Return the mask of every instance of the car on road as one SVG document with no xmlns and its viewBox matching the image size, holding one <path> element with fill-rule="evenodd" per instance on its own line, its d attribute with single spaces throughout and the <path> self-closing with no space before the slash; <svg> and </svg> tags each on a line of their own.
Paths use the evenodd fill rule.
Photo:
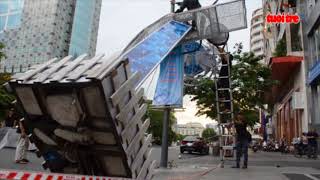
<svg viewBox="0 0 320 180">
<path fill-rule="evenodd" d="M 193 136 L 186 136 L 181 142 L 180 148 L 180 152 L 181 154 L 185 152 L 186 150 L 188 153 L 197 152 L 205 155 L 209 154 L 209 148 L 208 144 L 204 141 L 204 139 L 199 137 Z"/>
</svg>

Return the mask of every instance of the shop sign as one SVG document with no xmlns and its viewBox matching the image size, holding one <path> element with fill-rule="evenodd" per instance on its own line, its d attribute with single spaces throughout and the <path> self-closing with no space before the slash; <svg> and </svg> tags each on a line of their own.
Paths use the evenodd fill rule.
<svg viewBox="0 0 320 180">
<path fill-rule="evenodd" d="M 292 108 L 295 109 L 304 109 L 304 100 L 303 93 L 301 92 L 294 92 L 292 95 Z"/>
</svg>

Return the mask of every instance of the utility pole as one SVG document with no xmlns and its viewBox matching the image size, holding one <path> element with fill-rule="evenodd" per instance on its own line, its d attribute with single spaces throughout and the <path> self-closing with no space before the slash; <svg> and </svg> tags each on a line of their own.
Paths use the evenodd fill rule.
<svg viewBox="0 0 320 180">
<path fill-rule="evenodd" d="M 175 11 L 175 0 L 171 0 L 171 13 L 174 13 Z"/>
<path fill-rule="evenodd" d="M 162 140 L 161 155 L 161 159 L 160 166 L 163 168 L 167 168 L 168 160 L 168 132 L 169 128 L 170 114 L 171 109 L 170 107 L 166 107 L 164 110 L 163 126 L 162 133 Z"/>
<path fill-rule="evenodd" d="M 165 168 L 167 168 L 168 162 L 168 132 L 169 128 L 170 116 L 171 109 L 170 107 L 166 107 L 164 110 L 163 124 L 162 135 L 162 141 L 161 154 L 161 158 L 160 167 Z M 175 9 L 175 0 L 171 0 L 171 12 L 174 13 Z"/>
</svg>

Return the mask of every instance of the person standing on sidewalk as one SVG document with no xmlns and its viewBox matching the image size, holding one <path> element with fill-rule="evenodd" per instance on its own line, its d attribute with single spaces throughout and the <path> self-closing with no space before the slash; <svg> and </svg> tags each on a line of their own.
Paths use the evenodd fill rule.
<svg viewBox="0 0 320 180">
<path fill-rule="evenodd" d="M 21 134 L 19 139 L 17 145 L 15 156 L 15 162 L 21 164 L 26 164 L 30 161 L 28 160 L 27 159 L 27 153 L 29 146 L 29 141 L 24 124 L 24 118 L 20 119 L 17 132 Z"/>
<path fill-rule="evenodd" d="M 239 112 L 237 116 L 235 121 L 234 126 L 236 130 L 236 166 L 233 166 L 233 168 L 240 168 L 240 162 L 242 155 L 244 156 L 243 167 L 241 168 L 246 169 L 247 169 L 248 165 L 248 147 L 251 140 L 251 136 L 250 134 L 247 130 L 247 123 L 244 117 L 243 113 Z"/>
<path fill-rule="evenodd" d="M 308 140 L 308 157 L 311 158 L 317 158 L 317 150 L 318 144 L 317 142 L 318 134 L 315 129 L 313 129 L 307 134 Z"/>
<path fill-rule="evenodd" d="M 4 120 L 3 128 L 4 127 L 10 127 L 12 128 L 16 126 L 16 121 L 17 121 L 16 117 L 14 113 L 14 109 L 12 107 L 8 112 Z"/>
</svg>

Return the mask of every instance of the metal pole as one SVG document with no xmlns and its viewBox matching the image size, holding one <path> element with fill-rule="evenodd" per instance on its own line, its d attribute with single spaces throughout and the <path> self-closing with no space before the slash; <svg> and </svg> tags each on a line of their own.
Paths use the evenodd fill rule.
<svg viewBox="0 0 320 180">
<path fill-rule="evenodd" d="M 175 11 L 175 0 L 171 0 L 171 13 L 174 13 Z"/>
<path fill-rule="evenodd" d="M 163 125 L 162 134 L 162 140 L 161 155 L 161 159 L 160 166 L 164 168 L 167 168 L 168 160 L 168 131 L 169 127 L 170 113 L 171 109 L 169 108 L 165 108 L 164 111 Z"/>
<path fill-rule="evenodd" d="M 163 125 L 162 134 L 162 141 L 161 154 L 161 158 L 160 167 L 165 168 L 167 168 L 168 162 L 168 133 L 169 127 L 170 115 L 170 111 L 171 111 L 170 107 L 168 107 L 164 109 Z M 171 0 L 171 12 L 174 13 L 175 9 L 175 0 Z"/>
</svg>

